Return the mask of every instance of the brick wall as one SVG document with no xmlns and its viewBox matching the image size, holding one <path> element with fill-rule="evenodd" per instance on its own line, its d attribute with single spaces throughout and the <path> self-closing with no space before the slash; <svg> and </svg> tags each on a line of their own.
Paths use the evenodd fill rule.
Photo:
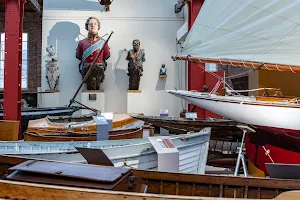
<svg viewBox="0 0 300 200">
<path fill-rule="evenodd" d="M 28 33 L 28 92 L 36 92 L 38 87 L 42 86 L 41 85 L 41 60 L 42 32 L 42 25 L 41 14 L 34 12 L 27 12 L 24 14 L 23 31 L 24 33 Z M 0 12 L 0 32 L 5 32 L 4 26 L 5 18 L 5 14 L 4 12 Z"/>
</svg>

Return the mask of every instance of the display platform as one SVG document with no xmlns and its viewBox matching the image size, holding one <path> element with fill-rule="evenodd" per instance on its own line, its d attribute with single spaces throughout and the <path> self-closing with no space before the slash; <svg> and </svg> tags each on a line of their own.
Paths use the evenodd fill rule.
<svg viewBox="0 0 300 200">
<path fill-rule="evenodd" d="M 105 92 L 102 90 L 83 90 L 81 96 L 81 103 L 88 107 L 96 109 L 102 112 L 105 112 Z M 86 110 L 82 110 L 82 114 L 88 114 L 93 111 Z"/>
<path fill-rule="evenodd" d="M 127 113 L 143 113 L 143 94 L 141 90 L 128 90 L 127 95 Z"/>
</svg>

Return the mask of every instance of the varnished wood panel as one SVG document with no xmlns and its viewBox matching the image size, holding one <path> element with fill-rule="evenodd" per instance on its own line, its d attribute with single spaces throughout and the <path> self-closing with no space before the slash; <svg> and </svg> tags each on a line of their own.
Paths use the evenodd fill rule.
<svg viewBox="0 0 300 200">
<path fill-rule="evenodd" d="M 17 141 L 18 139 L 19 127 L 19 123 L 18 121 L 14 121 L 0 120 L 0 141 Z"/>
</svg>

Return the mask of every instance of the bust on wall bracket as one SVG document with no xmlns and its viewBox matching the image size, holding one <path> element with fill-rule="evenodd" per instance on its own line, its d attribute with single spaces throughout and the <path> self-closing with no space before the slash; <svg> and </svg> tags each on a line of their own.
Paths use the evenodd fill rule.
<svg viewBox="0 0 300 200">
<path fill-rule="evenodd" d="M 167 72 L 166 74 L 167 70 L 165 67 L 165 64 L 162 64 L 162 67 L 160 69 L 160 76 L 158 77 L 162 78 L 166 78 L 167 76 Z"/>
</svg>

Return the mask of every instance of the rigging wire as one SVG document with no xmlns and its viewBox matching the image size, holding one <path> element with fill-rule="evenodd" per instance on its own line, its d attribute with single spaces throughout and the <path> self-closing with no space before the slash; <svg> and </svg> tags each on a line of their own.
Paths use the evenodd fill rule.
<svg viewBox="0 0 300 200">
<path fill-rule="evenodd" d="M 233 88 L 231 88 L 231 86 L 226 82 L 224 78 L 214 73 L 215 72 L 206 71 L 208 73 L 217 79 L 218 79 L 218 81 L 216 85 L 218 84 L 219 84 L 219 85 L 216 89 L 216 86 L 215 86 L 213 90 L 217 91 L 218 87 L 219 88 L 220 84 L 219 82 L 223 83 L 222 82 L 230 89 L 233 90 Z M 187 59 L 191 62 L 195 64 L 199 67 L 201 68 L 205 71 L 205 67 L 202 66 L 198 63 L 194 62 L 188 58 L 190 57 L 188 56 L 187 55 Z M 182 60 L 181 57 L 180 59 Z"/>
<path fill-rule="evenodd" d="M 218 79 L 218 81 L 210 93 L 214 93 L 218 90 L 222 83 L 226 84 L 225 85 L 228 89 L 228 91 L 233 92 L 234 92 L 239 95 L 244 96 L 238 92 L 242 92 L 242 90 L 238 91 L 236 91 L 232 88 L 228 82 L 226 82 L 226 79 L 230 79 L 234 77 L 240 76 L 245 74 L 249 74 L 250 72 L 259 70 L 261 66 L 265 66 L 265 63 L 264 63 L 260 66 L 258 68 L 254 68 L 245 72 L 244 72 L 237 74 L 229 76 L 222 77 L 213 72 L 207 71 L 206 72 L 205 67 L 201 66 L 200 64 L 193 61 L 187 55 L 187 60 L 195 64 L 199 67 L 204 71 L 217 79 Z M 179 88 L 181 88 L 181 80 L 179 76 L 179 66 L 177 61 L 178 74 L 179 84 Z M 176 57 L 179 53 L 177 44 L 176 47 L 177 53 L 173 56 Z M 180 57 L 178 58 L 182 61 L 184 60 Z M 199 57 L 199 62 L 202 62 L 200 58 Z M 183 108 L 183 105 L 182 106 Z"/>
<path fill-rule="evenodd" d="M 182 73 L 183 75 L 182 68 L 183 68 L 182 65 L 183 62 L 181 62 L 181 66 L 180 67 L 178 62 L 177 60 L 176 64 L 178 72 L 177 71 L 179 85 L 179 89 L 182 89 L 182 84 L 183 86 L 182 81 Z M 184 104 L 187 102 L 183 99 L 181 99 L 181 105 L 183 111 L 184 109 Z M 182 43 L 177 43 L 176 48 L 177 54 L 179 53 L 178 44 L 182 45 L 180 44 Z"/>
</svg>

